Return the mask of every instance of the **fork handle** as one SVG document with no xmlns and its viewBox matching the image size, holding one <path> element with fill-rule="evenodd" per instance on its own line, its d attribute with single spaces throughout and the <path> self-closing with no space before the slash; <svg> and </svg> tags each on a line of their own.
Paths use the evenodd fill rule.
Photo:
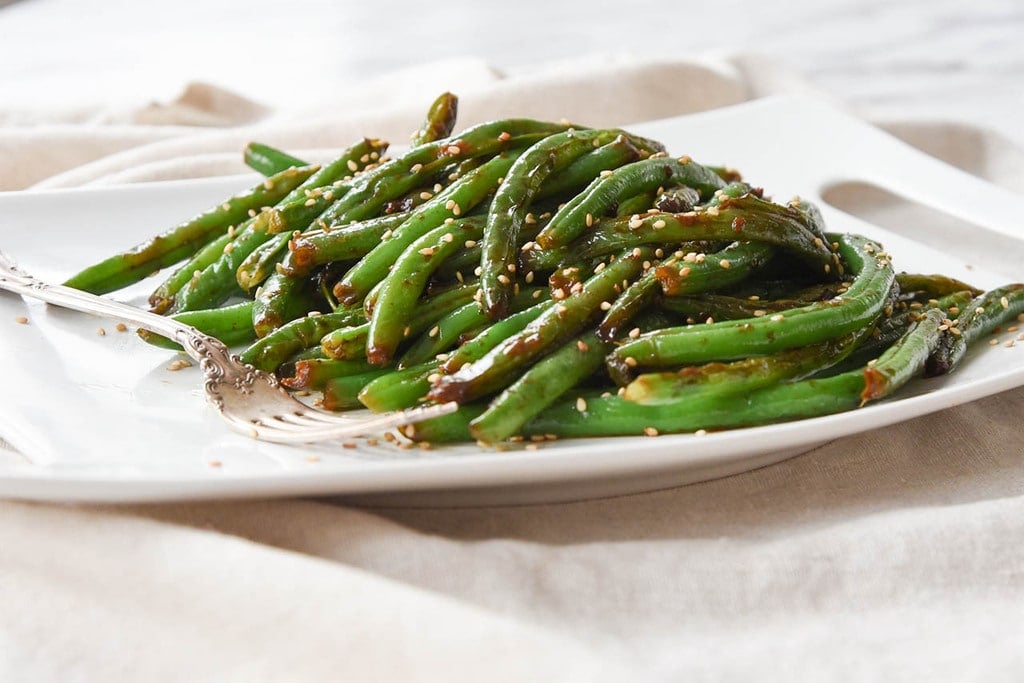
<svg viewBox="0 0 1024 683">
<path fill-rule="evenodd" d="M 76 310 L 90 314 L 127 321 L 147 330 L 174 340 L 181 343 L 194 332 L 193 328 L 171 318 L 151 313 L 133 306 L 65 286 L 47 283 L 36 278 L 23 270 L 0 250 L 0 288 L 65 308 Z"/>
</svg>

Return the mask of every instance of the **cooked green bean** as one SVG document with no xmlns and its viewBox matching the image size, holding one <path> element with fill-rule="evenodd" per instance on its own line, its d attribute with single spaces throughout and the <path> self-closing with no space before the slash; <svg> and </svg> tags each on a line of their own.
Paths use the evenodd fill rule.
<svg viewBox="0 0 1024 683">
<path fill-rule="evenodd" d="M 307 163 L 281 150 L 259 142 L 249 142 L 244 149 L 243 158 L 246 165 L 261 174 L 268 177 L 281 172 L 291 167 L 305 166 Z"/>
<path fill-rule="evenodd" d="M 446 91 L 436 98 L 429 109 L 423 125 L 412 137 L 412 146 L 417 146 L 445 138 L 451 134 L 457 117 L 458 99 L 455 95 Z"/>
<path fill-rule="evenodd" d="M 553 218 L 551 222 L 537 237 L 537 242 L 543 249 L 566 245 L 592 225 L 595 218 L 603 216 L 608 209 L 633 196 L 673 185 L 683 185 L 697 189 L 703 197 L 708 198 L 725 184 L 715 173 L 687 158 L 675 159 L 658 156 L 635 162 L 619 168 L 594 180 L 584 191 L 568 202 Z"/>
<path fill-rule="evenodd" d="M 299 168 L 290 168 L 266 180 L 247 191 L 234 196 L 218 206 L 126 251 L 87 268 L 68 279 L 64 285 L 96 294 L 101 294 L 117 290 L 139 281 L 163 268 L 189 257 L 210 241 L 214 240 L 234 226 L 248 219 L 249 213 L 276 202 L 318 170 L 317 165 Z"/>
<path fill-rule="evenodd" d="M 766 354 L 819 342 L 869 326 L 882 313 L 895 277 L 888 258 L 875 243 L 854 235 L 834 235 L 844 262 L 850 266 L 856 278 L 844 294 L 830 301 L 815 303 L 782 313 L 741 320 L 689 326 L 656 331 L 623 344 L 609 355 L 609 368 L 618 381 L 626 381 L 634 367 L 661 367 L 718 360 L 738 359 L 746 356 Z"/>
</svg>

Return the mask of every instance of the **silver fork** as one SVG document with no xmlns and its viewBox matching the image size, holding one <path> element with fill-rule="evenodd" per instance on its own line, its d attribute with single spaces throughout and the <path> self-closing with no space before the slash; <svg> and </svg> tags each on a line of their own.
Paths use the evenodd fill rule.
<svg viewBox="0 0 1024 683">
<path fill-rule="evenodd" d="M 311 408 L 292 397 L 274 377 L 240 361 L 222 342 L 174 319 L 148 312 L 132 306 L 64 286 L 45 283 L 22 270 L 0 250 L 0 288 L 85 313 L 127 321 L 178 342 L 199 365 L 205 377 L 204 390 L 207 400 L 233 429 L 257 439 L 280 443 L 301 443 L 351 437 L 404 425 L 453 412 L 458 406 L 454 403 L 426 406 L 408 410 L 369 416 L 351 416 L 329 413 Z"/>
</svg>

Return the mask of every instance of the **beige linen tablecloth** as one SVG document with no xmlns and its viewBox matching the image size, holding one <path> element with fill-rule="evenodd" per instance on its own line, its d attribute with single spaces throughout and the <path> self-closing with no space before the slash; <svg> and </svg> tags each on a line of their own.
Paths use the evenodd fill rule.
<svg viewBox="0 0 1024 683">
<path fill-rule="evenodd" d="M 888 428 L 836 441 L 776 466 L 717 481 L 641 495 L 566 504 L 474 509 L 357 509 L 327 499 L 96 508 L 0 502 L 0 681 L 214 680 L 492 681 L 845 680 L 1018 680 L 1024 668 L 1024 465 L 1018 428 L 1024 391 L 1017 390 Z M 745 59 L 702 64 L 615 62 L 554 66 L 509 80 L 471 59 L 396 74 L 337 94 L 337 104 L 288 116 L 203 84 L 192 85 L 179 100 L 132 112 L 109 112 L 82 122 L 0 127 L 0 188 L 71 187 L 238 172 L 240 144 L 254 137 L 293 149 L 336 148 L 365 133 L 400 141 L 418 124 L 426 102 L 443 87 L 462 95 L 461 124 L 511 114 L 617 124 L 728 105 L 771 91 L 802 89 L 799 80 L 775 69 L 750 79 Z M 890 123 L 900 136 L 972 172 L 1024 191 L 1024 159 L 993 135 L 961 126 L 905 121 Z M 879 220 L 901 220 L 907 209 L 892 203 L 871 209 Z M 1021 269 L 1005 254 L 1005 269 Z"/>
</svg>

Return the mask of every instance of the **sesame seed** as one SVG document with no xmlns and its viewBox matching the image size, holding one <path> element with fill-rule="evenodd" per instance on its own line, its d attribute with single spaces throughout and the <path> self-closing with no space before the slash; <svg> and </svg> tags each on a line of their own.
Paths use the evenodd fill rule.
<svg viewBox="0 0 1024 683">
<path fill-rule="evenodd" d="M 636 229 L 640 228 L 643 224 L 641 220 L 637 217 L 630 220 L 627 226 L 632 229 Z"/>
<path fill-rule="evenodd" d="M 439 327 L 435 325 L 435 326 L 430 329 L 428 333 L 428 336 L 432 338 L 436 337 L 439 333 Z"/>
<path fill-rule="evenodd" d="M 231 207 L 230 203 L 226 202 L 222 204 L 220 208 L 224 211 L 228 211 L 232 208 Z"/>
<path fill-rule="evenodd" d="M 727 259 L 721 259 L 719 262 L 719 266 L 722 268 L 727 269 L 731 267 L 731 262 Z"/>
<path fill-rule="evenodd" d="M 596 274 L 602 272 L 606 267 L 607 264 L 603 262 L 599 262 L 596 267 L 595 265 L 594 272 Z"/>
<path fill-rule="evenodd" d="M 590 212 L 586 214 L 585 222 L 587 227 L 592 227 L 594 221 L 593 216 Z"/>
<path fill-rule="evenodd" d="M 96 334 L 99 336 L 105 336 L 106 334 L 106 330 L 102 327 L 98 327 L 96 330 Z"/>
<path fill-rule="evenodd" d="M 355 161 L 350 159 L 351 160 L 348 160 L 346 165 L 349 170 L 354 172 L 358 170 L 359 166 L 358 165 Z"/>
<path fill-rule="evenodd" d="M 576 408 L 578 412 L 585 412 L 587 409 L 587 403 L 583 397 L 578 397 L 576 401 Z"/>
<path fill-rule="evenodd" d="M 1003 296 L 1000 300 L 1000 303 L 1004 310 L 1009 308 L 1009 302 L 1007 297 Z"/>
<path fill-rule="evenodd" d="M 955 336 L 961 336 L 961 330 L 960 330 L 956 327 L 949 327 L 949 332 Z"/>
<path fill-rule="evenodd" d="M 647 436 L 651 437 L 655 437 L 659 435 L 659 433 L 657 429 L 653 427 L 648 426 L 643 429 L 643 433 Z"/>
<path fill-rule="evenodd" d="M 534 271 L 529 271 L 525 276 L 525 282 L 528 284 L 533 282 L 535 277 Z"/>
<path fill-rule="evenodd" d="M 719 211 L 718 207 L 712 206 L 705 210 L 707 214 L 713 217 L 715 217 L 719 216 Z"/>
<path fill-rule="evenodd" d="M 415 174 L 422 170 L 423 166 L 422 164 L 418 163 L 413 165 L 410 169 L 411 172 Z"/>
<path fill-rule="evenodd" d="M 433 384 L 439 382 L 442 377 L 439 373 L 431 373 L 427 378 L 429 383 Z"/>
<path fill-rule="evenodd" d="M 190 361 L 183 359 L 179 359 L 173 361 L 166 366 L 167 371 L 176 372 L 188 367 L 191 367 L 192 363 Z"/>
<path fill-rule="evenodd" d="M 635 358 L 627 356 L 624 360 L 624 363 L 629 367 L 635 367 L 639 364 Z"/>
<path fill-rule="evenodd" d="M 425 256 L 429 257 L 434 255 L 435 251 L 435 247 L 425 247 L 427 248 L 420 249 L 418 253 Z"/>
<path fill-rule="evenodd" d="M 455 201 L 451 199 L 450 199 L 445 203 L 445 207 L 447 210 L 451 210 L 455 205 Z"/>
<path fill-rule="evenodd" d="M 613 174 L 611 170 L 604 170 L 599 173 L 601 178 L 606 178 L 612 175 Z"/>
<path fill-rule="evenodd" d="M 582 340 L 577 340 L 577 349 L 583 352 L 587 352 L 589 350 L 589 346 Z"/>
<path fill-rule="evenodd" d="M 991 346 L 995 346 L 999 344 L 999 339 L 995 338 L 994 338 L 989 341 L 989 345 Z"/>
<path fill-rule="evenodd" d="M 443 242 L 448 243 L 452 243 L 454 240 L 454 235 L 451 233 L 445 233 L 441 238 Z"/>
<path fill-rule="evenodd" d="M 652 226 L 655 230 L 659 230 L 665 228 L 667 224 L 664 220 L 659 219 L 652 224 Z"/>
<path fill-rule="evenodd" d="M 381 239 L 383 240 L 387 240 L 391 238 L 393 234 L 393 230 L 392 229 L 388 229 L 381 235 Z"/>
<path fill-rule="evenodd" d="M 497 276 L 497 280 L 503 285 L 507 285 L 511 283 L 511 281 L 509 277 L 503 274 L 501 274 Z"/>
<path fill-rule="evenodd" d="M 1008 348 L 1012 348 L 1015 344 L 1014 340 L 1010 340 L 1006 342 L 1005 341 L 1004 347 Z"/>
<path fill-rule="evenodd" d="M 692 272 L 691 268 L 687 266 L 680 269 L 678 272 L 679 277 L 685 278 Z"/>
<path fill-rule="evenodd" d="M 541 290 L 537 290 L 533 292 L 532 297 L 532 298 L 537 299 L 539 299 L 542 295 L 542 294 Z"/>
<path fill-rule="evenodd" d="M 15 322 L 23 325 L 28 324 L 28 318 L 24 316 L 18 316 L 15 318 Z"/>
<path fill-rule="evenodd" d="M 606 301 L 602 301 L 600 305 L 600 309 L 603 311 L 609 311 L 612 306 L 611 302 Z"/>
<path fill-rule="evenodd" d="M 511 135 L 507 132 L 503 131 L 503 132 L 499 134 L 498 139 L 503 142 L 507 141 L 511 139 Z"/>
<path fill-rule="evenodd" d="M 419 193 L 419 198 L 424 200 L 428 200 L 432 198 L 433 196 L 434 195 L 430 192 L 424 191 Z"/>
<path fill-rule="evenodd" d="M 759 309 L 754 311 L 753 312 L 753 316 L 756 317 L 762 317 L 766 315 L 768 311 Z"/>
<path fill-rule="evenodd" d="M 304 203 L 304 206 L 308 207 L 313 206 L 317 203 L 315 198 L 309 198 L 311 199 L 307 199 Z"/>
<path fill-rule="evenodd" d="M 128 329 L 127 325 L 121 322 L 120 322 L 115 325 L 115 327 L 116 331 L 121 332 L 126 332 Z"/>
<path fill-rule="evenodd" d="M 784 320 L 784 316 L 781 314 L 771 315 L 770 320 L 777 322 Z"/>
<path fill-rule="evenodd" d="M 708 432 L 704 429 L 699 429 L 694 432 L 695 437 L 696 436 L 705 436 Z"/>
<path fill-rule="evenodd" d="M 458 156 L 461 152 L 461 148 L 456 145 L 449 145 L 446 150 L 448 154 L 454 156 Z"/>
<path fill-rule="evenodd" d="M 983 314 L 985 311 L 986 310 L 982 307 L 978 307 L 975 309 L 975 313 L 979 315 Z"/>
</svg>

